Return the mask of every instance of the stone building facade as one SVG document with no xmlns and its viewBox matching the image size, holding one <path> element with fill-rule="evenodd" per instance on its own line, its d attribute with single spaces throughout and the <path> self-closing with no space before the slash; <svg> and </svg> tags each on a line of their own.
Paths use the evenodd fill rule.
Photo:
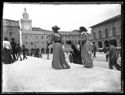
<svg viewBox="0 0 125 95">
<path fill-rule="evenodd" d="M 3 29 L 2 27 L 3 31 L 2 33 L 3 35 L 2 39 L 3 41 L 4 37 L 7 37 L 10 42 L 12 38 L 14 38 L 16 42 L 20 44 L 20 30 L 19 21 L 12 20 L 8 19 L 3 19 Z"/>
<path fill-rule="evenodd" d="M 90 27 L 91 29 L 91 34 L 92 38 L 91 41 L 96 43 L 96 45 L 98 49 L 100 48 L 109 47 L 109 42 L 110 40 L 114 40 L 115 46 L 117 47 L 121 47 L 121 23 L 122 25 L 121 19 L 121 15 L 116 15 L 118 16 L 113 17 L 102 22 L 97 24 Z"/>
<path fill-rule="evenodd" d="M 23 17 L 24 18 L 20 19 L 21 31 L 21 39 L 22 45 L 25 45 L 27 49 L 31 51 L 31 49 L 39 48 L 41 51 L 43 48 L 44 52 L 45 53 L 46 53 L 47 43 L 49 39 L 49 36 L 54 32 L 51 30 L 47 30 L 37 27 L 32 27 L 32 21 L 33 20 L 29 19 L 29 15 L 26 10 L 25 8 L 24 11 L 22 15 Z M 59 31 L 60 35 L 61 33 L 63 37 L 62 39 L 63 43 L 63 48 L 69 48 L 66 46 L 69 46 L 65 43 L 69 40 L 71 40 L 75 45 L 79 45 L 78 44 L 80 36 L 79 32 L 75 30 L 73 31 Z M 51 53 L 51 51 L 53 46 L 51 45 L 49 47 Z"/>
<path fill-rule="evenodd" d="M 62 40 L 65 47 L 66 47 L 66 42 L 70 40 L 71 40 L 73 44 L 78 45 L 79 43 L 80 37 L 80 33 L 77 31 L 60 31 L 60 32 L 63 36 Z"/>
<path fill-rule="evenodd" d="M 48 30 L 47 30 L 39 28 L 40 27 L 32 27 L 32 21 L 33 20 L 29 19 L 29 15 L 26 10 L 25 8 L 24 11 L 22 15 L 23 17 L 24 18 L 20 19 L 21 31 L 21 36 L 22 40 L 21 38 L 22 44 L 23 46 L 24 44 L 26 48 L 30 51 L 34 49 L 40 48 L 39 49 L 39 50 L 44 49 L 44 54 L 47 46 L 47 40 L 49 39 L 49 35 L 53 32 Z"/>
</svg>

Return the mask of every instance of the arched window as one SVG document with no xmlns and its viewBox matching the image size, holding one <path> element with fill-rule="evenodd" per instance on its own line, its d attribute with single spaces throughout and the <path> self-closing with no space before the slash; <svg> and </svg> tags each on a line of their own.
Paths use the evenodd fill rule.
<svg viewBox="0 0 125 95">
<path fill-rule="evenodd" d="M 46 36 L 46 40 L 47 39 L 50 37 Z"/>
<path fill-rule="evenodd" d="M 102 38 L 102 34 L 100 30 L 99 33 L 99 38 Z"/>
<path fill-rule="evenodd" d="M 116 34 L 116 28 L 114 26 L 112 29 L 113 36 L 117 35 Z"/>
<path fill-rule="evenodd" d="M 107 39 L 109 34 L 108 33 L 108 29 L 105 29 L 105 36 Z"/>
<path fill-rule="evenodd" d="M 109 42 L 110 41 L 106 40 L 104 42 L 105 47 L 109 47 Z"/>
<path fill-rule="evenodd" d="M 113 43 L 116 48 L 117 46 L 117 41 L 114 39 L 113 38 L 112 43 Z"/>
<path fill-rule="evenodd" d="M 97 33 L 93 32 L 93 38 L 96 39 L 96 34 Z"/>
<path fill-rule="evenodd" d="M 41 39 L 43 39 L 43 36 L 41 36 Z"/>
<path fill-rule="evenodd" d="M 102 42 L 100 40 L 98 43 L 98 47 L 101 48 L 102 48 Z"/>
</svg>

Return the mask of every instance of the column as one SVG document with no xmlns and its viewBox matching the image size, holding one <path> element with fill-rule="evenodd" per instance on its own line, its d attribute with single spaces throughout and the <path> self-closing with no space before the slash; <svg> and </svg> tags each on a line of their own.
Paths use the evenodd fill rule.
<svg viewBox="0 0 125 95">
<path fill-rule="evenodd" d="M 22 48 L 22 32 L 19 28 L 19 33 L 20 41 L 20 45 Z"/>
</svg>

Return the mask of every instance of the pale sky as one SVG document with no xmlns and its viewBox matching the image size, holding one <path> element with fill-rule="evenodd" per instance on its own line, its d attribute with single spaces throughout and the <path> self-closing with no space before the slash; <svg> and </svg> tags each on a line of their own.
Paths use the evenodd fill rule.
<svg viewBox="0 0 125 95">
<path fill-rule="evenodd" d="M 32 27 L 39 27 L 43 29 L 50 30 L 52 30 L 52 26 L 56 25 L 60 27 L 60 31 L 67 31 L 78 30 L 80 26 L 85 26 L 88 30 L 90 33 L 90 29 L 89 27 L 112 17 L 117 15 L 121 14 L 121 4 L 119 3 L 113 4 L 109 3 L 111 4 L 106 3 L 108 4 L 49 4 L 31 3 L 4 3 L 3 10 L 3 17 L 4 19 L 19 20 L 22 18 L 22 15 L 24 11 L 24 8 L 26 8 L 29 15 L 29 18 L 32 19 Z"/>
</svg>

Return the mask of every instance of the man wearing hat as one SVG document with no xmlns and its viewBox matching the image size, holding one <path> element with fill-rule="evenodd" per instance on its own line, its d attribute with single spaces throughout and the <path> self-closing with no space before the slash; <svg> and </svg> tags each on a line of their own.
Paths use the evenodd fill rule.
<svg viewBox="0 0 125 95">
<path fill-rule="evenodd" d="M 11 40 L 11 44 L 10 42 L 12 48 L 12 52 L 13 60 L 16 61 L 16 43 L 14 38 L 12 38 Z"/>
<path fill-rule="evenodd" d="M 52 68 L 57 69 L 69 69 L 70 67 L 66 61 L 62 46 L 62 37 L 60 33 L 58 33 L 58 30 L 61 29 L 57 26 L 53 26 L 52 29 L 54 33 L 51 35 L 51 41 L 50 39 L 51 42 L 49 43 L 54 43 L 53 46 L 53 57 L 52 64 Z"/>
<path fill-rule="evenodd" d="M 109 69 L 113 69 L 113 66 L 115 66 L 117 70 L 121 70 L 121 66 L 117 63 L 118 57 L 116 47 L 115 49 L 114 45 L 115 47 L 114 42 L 115 41 L 111 40 L 109 42 L 110 47 L 109 45 Z"/>
</svg>

